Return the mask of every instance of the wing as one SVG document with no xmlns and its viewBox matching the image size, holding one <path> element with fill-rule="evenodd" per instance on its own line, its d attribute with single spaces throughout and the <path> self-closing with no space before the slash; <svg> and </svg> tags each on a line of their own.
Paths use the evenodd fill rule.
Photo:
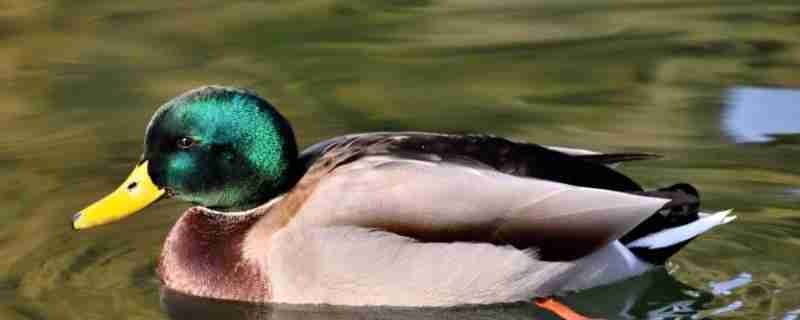
<svg viewBox="0 0 800 320">
<path fill-rule="evenodd" d="M 300 159 L 308 168 L 320 157 L 329 151 L 344 146 L 350 150 L 358 150 L 358 156 L 375 155 L 389 155 L 418 160 L 452 162 L 471 166 L 486 167 L 514 176 L 531 177 L 579 186 L 620 191 L 642 191 L 641 187 L 629 178 L 606 165 L 618 162 L 656 158 L 656 155 L 638 153 L 604 154 L 586 150 L 558 147 L 547 147 L 535 144 L 514 142 L 503 138 L 484 135 L 455 135 L 414 132 L 378 132 L 343 136 L 330 139 L 311 146 L 301 153 Z"/>
<path fill-rule="evenodd" d="M 540 258 L 546 261 L 570 261 L 584 256 L 619 238 L 661 208 L 668 200 L 600 189 L 583 187 L 540 179 L 515 176 L 497 170 L 489 166 L 479 166 L 444 160 L 426 160 L 418 155 L 413 158 L 395 155 L 336 155 L 332 152 L 320 158 L 316 165 L 332 168 L 314 186 L 289 224 L 300 226 L 353 226 L 383 230 L 425 242 L 479 242 L 513 246 L 519 249 L 535 248 Z M 312 168 L 309 177 L 321 169 Z M 337 162 L 325 157 L 338 158 Z"/>
</svg>

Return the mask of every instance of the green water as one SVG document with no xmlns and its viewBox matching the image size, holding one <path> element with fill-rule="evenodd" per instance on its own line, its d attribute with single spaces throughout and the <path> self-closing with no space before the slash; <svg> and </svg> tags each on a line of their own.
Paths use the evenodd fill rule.
<svg viewBox="0 0 800 320">
<path fill-rule="evenodd" d="M 251 1 L 138 1 L 134 2 L 9 0 L 0 2 L 0 179 L 0 319 L 168 319 L 167 309 L 173 317 L 200 319 L 201 315 L 226 319 L 254 316 L 269 319 L 530 319 L 547 316 L 523 305 L 441 310 L 258 309 L 185 298 L 161 300 L 159 281 L 153 269 L 165 234 L 186 205 L 167 201 L 121 223 L 77 233 L 69 229 L 70 214 L 116 187 L 139 157 L 145 125 L 157 105 L 186 90 L 206 83 L 251 87 L 275 104 L 292 121 L 302 146 L 345 133 L 375 130 L 414 130 L 491 133 L 528 141 L 609 151 L 642 151 L 666 154 L 665 159 L 626 165 L 622 170 L 650 188 L 685 180 L 699 187 L 707 210 L 735 208 L 739 219 L 696 240 L 673 259 L 669 275 L 664 271 L 611 287 L 590 291 L 568 298 L 581 312 L 610 319 L 657 318 L 660 311 L 676 310 L 675 315 L 733 319 L 779 319 L 800 308 L 800 193 L 794 192 L 800 185 L 800 139 L 792 135 L 767 143 L 737 144 L 720 130 L 726 90 L 739 86 L 800 87 L 800 4 L 795 1 L 613 1 L 542 0 L 276 1 L 266 3 Z M 724 295 L 711 295 L 711 283 L 730 279 L 741 273 L 751 273 L 753 281 Z"/>
</svg>

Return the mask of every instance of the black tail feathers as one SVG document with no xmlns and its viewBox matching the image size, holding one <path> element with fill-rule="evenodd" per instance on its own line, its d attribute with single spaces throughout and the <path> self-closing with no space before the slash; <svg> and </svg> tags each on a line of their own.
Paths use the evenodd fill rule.
<svg viewBox="0 0 800 320">
<path fill-rule="evenodd" d="M 662 156 L 657 154 L 643 153 L 610 153 L 608 154 L 595 154 L 577 155 L 573 156 L 582 160 L 594 163 L 606 165 L 610 165 L 617 164 L 622 162 L 644 160 L 656 159 Z"/>
<path fill-rule="evenodd" d="M 620 242 L 626 245 L 638 239 L 664 230 L 689 224 L 699 219 L 700 196 L 696 188 L 686 183 L 682 183 L 651 191 L 636 192 L 640 195 L 663 198 L 671 200 L 649 218 L 621 238 Z M 688 243 L 691 239 L 667 247 L 655 249 L 638 247 L 629 249 L 638 257 L 643 260 L 656 265 L 664 264 L 668 258 L 675 254 Z"/>
</svg>

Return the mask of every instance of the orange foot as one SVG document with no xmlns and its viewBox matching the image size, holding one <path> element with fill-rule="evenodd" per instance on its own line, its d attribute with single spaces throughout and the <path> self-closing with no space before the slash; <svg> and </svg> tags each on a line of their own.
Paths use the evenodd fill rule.
<svg viewBox="0 0 800 320">
<path fill-rule="evenodd" d="M 561 318 L 565 320 L 590 320 L 592 319 L 579 314 L 572 310 L 567 306 L 559 302 L 553 298 L 536 298 L 533 302 L 536 306 L 549 311 L 555 314 Z"/>
</svg>

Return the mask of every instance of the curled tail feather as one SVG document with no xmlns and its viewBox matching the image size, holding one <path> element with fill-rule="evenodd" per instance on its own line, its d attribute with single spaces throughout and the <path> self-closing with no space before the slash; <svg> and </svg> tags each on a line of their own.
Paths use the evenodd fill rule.
<svg viewBox="0 0 800 320">
<path fill-rule="evenodd" d="M 737 218 L 730 215 L 732 210 L 721 211 L 713 214 L 699 213 L 700 199 L 698 191 L 690 185 L 682 183 L 653 191 L 640 192 L 641 195 L 670 199 L 672 200 L 666 204 L 652 216 L 639 225 L 620 239 L 623 244 L 640 259 L 656 265 L 664 264 L 668 258 L 676 253 L 693 239 L 719 225 L 725 224 Z"/>
</svg>

